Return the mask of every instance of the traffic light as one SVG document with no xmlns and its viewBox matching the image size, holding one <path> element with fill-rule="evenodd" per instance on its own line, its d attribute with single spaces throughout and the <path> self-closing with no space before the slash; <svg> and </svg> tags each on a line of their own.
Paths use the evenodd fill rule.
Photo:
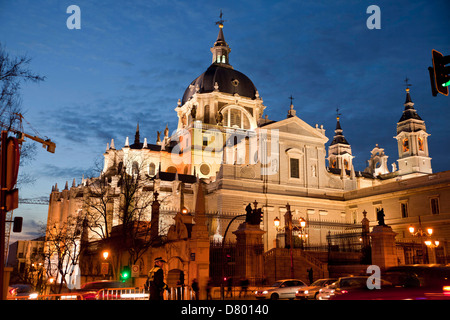
<svg viewBox="0 0 450 320">
<path fill-rule="evenodd" d="M 445 56 L 441 53 L 433 49 L 432 51 L 433 69 L 433 80 L 435 81 L 435 85 L 437 92 L 442 94 L 448 97 L 448 86 L 450 86 L 450 66 L 445 66 L 450 63 L 450 56 Z M 431 69 L 430 72 L 431 75 Z"/>
<path fill-rule="evenodd" d="M 23 219 L 22 217 L 14 217 L 13 224 L 13 232 L 18 233 L 20 233 L 22 231 L 22 227 Z"/>
<path fill-rule="evenodd" d="M 121 271 L 120 274 L 120 280 L 124 282 L 128 280 L 131 276 L 131 270 L 129 266 L 124 266 Z"/>
</svg>

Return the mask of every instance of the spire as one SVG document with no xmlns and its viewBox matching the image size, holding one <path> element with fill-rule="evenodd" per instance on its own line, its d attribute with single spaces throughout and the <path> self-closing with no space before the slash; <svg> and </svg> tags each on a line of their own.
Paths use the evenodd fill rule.
<svg viewBox="0 0 450 320">
<path fill-rule="evenodd" d="M 212 63 L 220 64 L 221 65 L 226 66 L 230 66 L 229 63 L 229 59 L 228 55 L 231 50 L 225 40 L 225 38 L 223 32 L 223 22 L 225 22 L 226 21 L 222 19 L 223 14 L 221 10 L 220 13 L 220 20 L 215 23 L 219 26 L 219 32 L 216 40 L 213 47 L 212 46 L 211 51 L 213 55 L 212 59 Z"/>
<path fill-rule="evenodd" d="M 137 145 L 141 144 L 140 143 L 140 138 L 139 127 L 139 123 L 138 121 L 137 126 L 135 136 L 134 144 Z"/>
<path fill-rule="evenodd" d="M 409 93 L 410 89 L 408 88 L 413 85 L 412 84 L 408 84 L 409 80 L 406 76 L 405 80 L 406 92 L 407 93 L 406 96 L 405 105 L 409 103 L 412 103 L 411 97 Z"/>
<path fill-rule="evenodd" d="M 410 93 L 410 88 L 408 87 L 412 86 L 412 85 L 408 83 L 408 78 L 405 79 L 406 93 L 406 97 L 404 105 L 404 110 L 402 116 L 399 121 L 400 122 L 411 119 L 420 120 L 422 120 L 420 116 L 417 113 L 417 112 L 414 107 L 414 103 L 412 101 Z"/>
<path fill-rule="evenodd" d="M 336 111 L 337 115 L 336 117 L 337 121 L 336 125 L 335 134 L 334 138 L 331 144 L 331 145 L 340 144 L 345 144 L 349 145 L 343 134 L 343 131 L 340 124 L 340 117 L 339 108 L 337 108 Z"/>
</svg>

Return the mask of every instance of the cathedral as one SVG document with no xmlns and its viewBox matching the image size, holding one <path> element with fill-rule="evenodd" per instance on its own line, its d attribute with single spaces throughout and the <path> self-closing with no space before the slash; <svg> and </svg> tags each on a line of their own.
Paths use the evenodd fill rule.
<svg viewBox="0 0 450 320">
<path fill-rule="evenodd" d="M 68 217 L 79 214 L 86 210 L 86 197 L 93 196 L 86 190 L 102 181 L 114 193 L 119 193 L 122 173 L 143 177 L 142 192 L 152 197 L 156 191 L 161 202 L 159 233 L 174 237 L 169 231 L 178 212 L 195 213 L 200 183 L 204 185 L 205 212 L 208 235 L 211 241 L 222 241 L 227 227 L 235 230 L 240 223 L 238 219 L 229 225 L 233 217 L 244 214 L 248 203 L 262 209 L 261 228 L 264 232 L 263 238 L 264 252 L 283 245 L 280 229 L 273 225 L 276 220 L 284 227 L 288 207 L 294 226 L 299 226 L 301 221 L 307 221 L 302 231 L 302 242 L 309 246 L 328 246 L 336 226 L 348 229 L 360 225 L 364 218 L 369 219 L 371 227 L 377 223 L 377 210 L 384 209 L 385 221 L 397 233 L 397 239 L 414 239 L 408 228 L 412 226 L 433 228 L 433 236 L 440 240 L 438 259 L 447 256 L 447 242 L 450 238 L 450 188 L 450 172 L 433 173 L 428 148 L 428 135 L 425 123 L 416 110 L 408 87 L 403 108 L 399 105 L 399 118 L 394 139 L 398 146 L 398 158 L 389 166 L 383 147 L 376 145 L 370 153 L 367 169 L 355 170 L 350 140 L 345 137 L 340 115 L 336 119 L 336 127 L 330 145 L 322 124 L 310 125 L 297 116 L 293 102 L 286 109 L 286 119 L 272 121 L 264 113 L 266 108 L 261 95 L 249 77 L 232 66 L 230 56 L 231 49 L 225 39 L 223 25 L 219 23 L 218 36 L 211 49 L 212 61 L 205 71 L 189 84 L 174 110 L 179 121 L 175 133 L 169 136 L 169 128 L 161 128 L 154 143 L 140 136 L 139 124 L 133 137 L 123 137 L 124 145 L 119 147 L 117 141 L 112 140 L 107 144 L 102 171 L 98 177 L 85 178 L 77 185 L 75 179 L 70 189 L 68 183 L 61 192 L 56 185 L 52 189 L 48 214 L 48 225 L 63 223 Z M 120 224 L 119 201 L 116 197 L 108 208 L 108 222 L 98 227 L 108 232 Z M 91 242 L 98 238 L 98 233 L 91 232 L 87 237 Z M 148 222 L 152 219 L 149 205 L 144 214 Z M 408 262 L 403 252 L 398 261 Z M 234 234 L 228 233 L 227 240 L 233 241 Z"/>
</svg>

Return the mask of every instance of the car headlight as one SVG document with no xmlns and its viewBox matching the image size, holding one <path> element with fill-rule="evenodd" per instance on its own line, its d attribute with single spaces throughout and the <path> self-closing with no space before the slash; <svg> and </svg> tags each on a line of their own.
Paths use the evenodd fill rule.
<svg viewBox="0 0 450 320">
<path fill-rule="evenodd" d="M 305 289 L 304 294 L 308 294 L 309 292 L 310 291 L 306 290 Z"/>
<path fill-rule="evenodd" d="M 38 295 L 38 293 L 32 293 L 29 295 L 29 299 L 37 299 Z"/>
<path fill-rule="evenodd" d="M 261 293 L 264 294 L 268 294 L 268 292 L 269 291 L 265 290 Z"/>
</svg>

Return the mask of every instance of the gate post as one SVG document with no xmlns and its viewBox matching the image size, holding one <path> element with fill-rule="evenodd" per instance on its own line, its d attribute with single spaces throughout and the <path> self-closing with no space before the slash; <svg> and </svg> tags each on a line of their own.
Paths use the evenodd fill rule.
<svg viewBox="0 0 450 320">
<path fill-rule="evenodd" d="M 237 274 L 247 279 L 261 279 L 265 271 L 261 269 L 264 265 L 263 258 L 263 241 L 262 237 L 265 231 L 261 230 L 259 225 L 255 225 L 245 222 L 240 224 L 237 230 L 233 232 L 236 236 L 237 240 L 236 247 L 237 247 L 236 268 L 236 274 Z"/>
</svg>

